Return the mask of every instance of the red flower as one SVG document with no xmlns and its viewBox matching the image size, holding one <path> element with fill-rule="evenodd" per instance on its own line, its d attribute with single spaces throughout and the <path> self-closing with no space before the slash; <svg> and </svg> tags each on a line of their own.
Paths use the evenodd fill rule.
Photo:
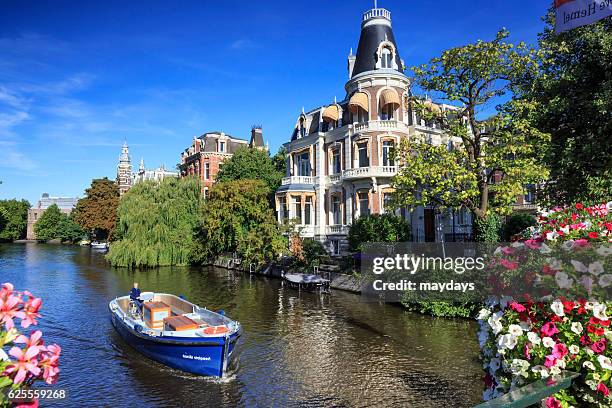
<svg viewBox="0 0 612 408">
<path fill-rule="evenodd" d="M 564 307 L 564 311 L 566 314 L 570 312 L 574 309 L 575 305 L 575 303 L 571 301 L 563 301 L 562 303 Z"/>
<path fill-rule="evenodd" d="M 585 334 L 580 338 L 580 342 L 583 346 L 587 346 L 591 344 L 592 342 L 589 336 Z"/>
<path fill-rule="evenodd" d="M 546 275 L 554 276 L 556 273 L 556 271 L 551 268 L 548 264 L 545 264 L 542 269 L 542 273 Z"/>
<path fill-rule="evenodd" d="M 599 235 L 598 234 L 597 232 L 589 232 L 588 237 L 591 239 L 597 239 Z"/>
<path fill-rule="evenodd" d="M 604 383 L 599 383 L 597 387 L 597 392 L 603 393 L 602 394 L 606 397 L 608 397 L 610 393 L 608 389 Z"/>
<path fill-rule="evenodd" d="M 587 331 L 590 333 L 592 333 L 598 336 L 602 336 L 604 333 L 604 329 L 602 328 L 594 327 L 596 326 L 590 324 L 588 325 L 587 326 Z"/>
<path fill-rule="evenodd" d="M 510 305 L 510 308 L 515 311 L 519 313 L 524 313 L 526 310 L 526 308 L 522 305 L 521 304 L 516 302 L 512 302 Z"/>
<path fill-rule="evenodd" d="M 509 261 L 505 259 L 502 259 L 500 262 L 503 266 L 510 270 L 514 270 L 518 268 L 518 263 Z"/>
<path fill-rule="evenodd" d="M 582 203 L 576 203 L 575 206 L 576 209 L 581 210 L 585 207 L 584 206 Z"/>
<path fill-rule="evenodd" d="M 606 347 L 606 343 L 605 339 L 600 339 L 600 340 L 591 345 L 591 349 L 595 352 L 598 353 L 602 353 L 605 351 Z"/>
<path fill-rule="evenodd" d="M 571 217 L 573 222 L 575 222 L 578 216 L 576 213 L 572 213 L 572 216 Z"/>
</svg>

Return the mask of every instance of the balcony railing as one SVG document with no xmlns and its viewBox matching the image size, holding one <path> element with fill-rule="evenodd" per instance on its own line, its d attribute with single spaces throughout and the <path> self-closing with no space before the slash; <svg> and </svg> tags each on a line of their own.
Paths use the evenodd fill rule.
<svg viewBox="0 0 612 408">
<path fill-rule="evenodd" d="M 377 17 L 383 17 L 389 20 L 391 20 L 391 13 L 387 10 L 383 8 L 375 8 L 368 11 L 363 14 L 363 21 L 369 20 L 369 19 Z"/>
<path fill-rule="evenodd" d="M 329 225 L 331 226 L 326 226 L 326 234 L 341 234 L 345 235 L 349 233 L 348 232 L 349 227 L 345 225 Z"/>
<path fill-rule="evenodd" d="M 315 177 L 309 176 L 289 176 L 291 177 L 286 177 L 281 180 L 281 185 L 298 184 L 305 184 L 314 185 L 315 183 Z"/>
<path fill-rule="evenodd" d="M 397 173 L 397 166 L 370 166 L 366 167 L 355 168 L 343 171 L 343 179 L 350 179 L 372 177 L 394 177 Z"/>
<path fill-rule="evenodd" d="M 355 123 L 354 128 L 355 133 L 367 131 L 408 131 L 408 126 L 402 122 L 395 120 L 376 120 L 360 123 Z"/>
</svg>

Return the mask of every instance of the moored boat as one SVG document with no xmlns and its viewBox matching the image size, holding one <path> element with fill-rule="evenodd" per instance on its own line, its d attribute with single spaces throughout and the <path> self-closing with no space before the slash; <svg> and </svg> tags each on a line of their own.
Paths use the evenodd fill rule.
<svg viewBox="0 0 612 408">
<path fill-rule="evenodd" d="M 300 290 L 303 290 L 315 292 L 325 292 L 329 290 L 330 286 L 330 280 L 321 277 L 317 275 L 310 274 L 296 273 L 290 273 L 284 274 L 283 272 L 283 278 L 290 286 Z"/>
<path fill-rule="evenodd" d="M 146 356 L 170 367 L 200 375 L 223 377 L 226 373 L 235 354 L 235 346 L 241 331 L 239 323 L 221 314 L 198 306 L 174 295 L 168 294 L 145 292 L 140 297 L 144 300 L 142 313 L 132 313 L 133 306 L 129 296 L 118 297 L 109 303 L 111 314 L 112 324 L 124 340 L 134 348 Z"/>
<path fill-rule="evenodd" d="M 107 250 L 109 246 L 110 245 L 106 242 L 102 242 L 94 241 L 95 242 L 91 242 L 90 245 L 92 249 Z"/>
</svg>

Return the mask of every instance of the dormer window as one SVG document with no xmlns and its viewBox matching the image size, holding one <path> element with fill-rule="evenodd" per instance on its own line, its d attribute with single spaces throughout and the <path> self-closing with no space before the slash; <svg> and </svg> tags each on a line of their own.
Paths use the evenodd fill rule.
<svg viewBox="0 0 612 408">
<path fill-rule="evenodd" d="M 224 152 L 226 151 L 226 142 L 222 141 L 219 141 L 218 146 L 218 151 L 223 153 Z"/>
<path fill-rule="evenodd" d="M 392 67 L 392 53 L 390 49 L 386 47 L 382 49 L 381 56 L 381 68 L 387 68 L 391 69 Z"/>
<path fill-rule="evenodd" d="M 387 40 L 381 42 L 378 48 L 376 55 L 377 60 L 376 63 L 376 69 L 391 69 L 400 70 L 396 62 L 396 51 L 395 47 L 393 43 Z"/>
</svg>

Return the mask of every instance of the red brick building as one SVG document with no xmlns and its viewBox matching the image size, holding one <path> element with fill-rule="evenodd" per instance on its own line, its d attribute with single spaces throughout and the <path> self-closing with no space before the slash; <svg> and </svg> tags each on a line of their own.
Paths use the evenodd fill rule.
<svg viewBox="0 0 612 408">
<path fill-rule="evenodd" d="M 226 160 L 232 157 L 237 149 L 247 147 L 254 148 L 265 149 L 261 127 L 253 127 L 251 131 L 251 136 L 250 141 L 225 134 L 224 132 L 210 132 L 193 139 L 192 145 L 181 153 L 181 161 L 179 165 L 181 176 L 196 175 L 202 180 L 203 192 L 206 197 L 209 188 L 214 184 L 216 176 L 219 171 L 221 164 Z"/>
</svg>

